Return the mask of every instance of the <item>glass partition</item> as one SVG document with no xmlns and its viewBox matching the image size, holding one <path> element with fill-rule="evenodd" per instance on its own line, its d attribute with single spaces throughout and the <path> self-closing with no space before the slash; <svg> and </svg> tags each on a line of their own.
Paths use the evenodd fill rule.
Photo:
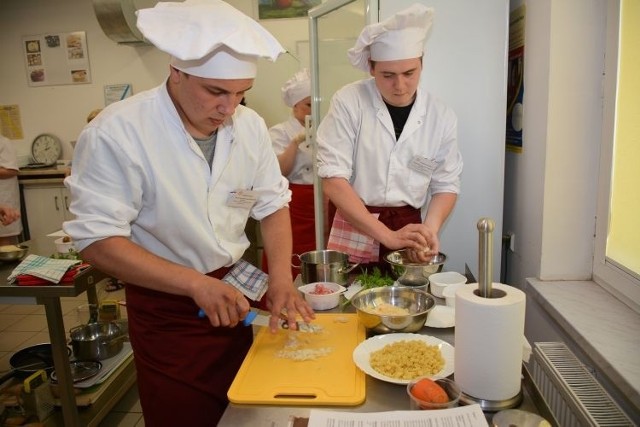
<svg viewBox="0 0 640 427">
<path fill-rule="evenodd" d="M 359 34 L 364 26 L 369 23 L 378 21 L 378 0 L 330 0 L 309 11 L 310 58 L 312 81 L 312 111 L 311 126 L 312 138 L 315 138 L 317 126 L 327 112 L 332 95 L 337 90 L 346 84 L 366 77 L 365 73 L 354 68 L 348 61 L 347 50 L 353 46 Z M 317 175 L 317 165 L 314 161 L 314 188 L 315 196 L 314 200 L 316 224 L 316 245 L 318 250 L 325 249 L 324 232 L 324 210 L 322 200 L 322 189 L 321 182 Z M 315 157 L 317 145 L 313 144 Z"/>
</svg>

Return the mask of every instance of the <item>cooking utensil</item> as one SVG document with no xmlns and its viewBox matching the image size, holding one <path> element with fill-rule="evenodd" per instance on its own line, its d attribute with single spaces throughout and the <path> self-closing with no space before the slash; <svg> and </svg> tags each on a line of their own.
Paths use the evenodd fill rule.
<svg viewBox="0 0 640 427">
<path fill-rule="evenodd" d="M 401 285 L 408 286 L 423 286 L 428 284 L 430 275 L 441 271 L 447 258 L 444 253 L 440 253 L 432 257 L 428 262 L 422 263 L 418 263 L 414 262 L 409 258 L 407 250 L 399 250 L 388 253 L 384 258 L 391 268 L 392 274 Z"/>
<path fill-rule="evenodd" d="M 307 284 L 317 282 L 333 282 L 344 286 L 348 281 L 348 273 L 352 271 L 360 263 L 350 264 L 348 260 L 348 254 L 342 252 L 331 250 L 318 250 L 306 252 L 301 255 L 295 254 L 299 259 L 301 263 L 300 265 L 291 264 L 295 268 L 301 268 L 302 284 Z"/>
<path fill-rule="evenodd" d="M 101 362 L 97 361 L 85 361 L 78 360 L 70 362 L 71 374 L 72 379 L 74 383 L 88 379 L 96 375 L 101 371 L 102 367 Z M 51 380 L 53 383 L 57 383 L 57 375 L 55 369 L 51 374 Z"/>
<path fill-rule="evenodd" d="M 80 360 L 100 360 L 109 358 L 114 356 L 120 352 L 123 346 L 123 342 L 126 337 L 116 322 L 97 322 L 75 327 L 70 330 L 71 343 L 75 357 Z"/>
<path fill-rule="evenodd" d="M 324 328 L 321 334 L 290 334 L 283 330 L 273 334 L 264 328 L 259 331 L 227 394 L 230 402 L 245 404 L 291 405 L 314 406 L 321 405 L 354 406 L 363 402 L 366 394 L 365 379 L 366 375 L 351 362 L 353 350 L 365 337 L 365 330 L 358 322 L 356 314 L 351 313 L 318 313 L 314 323 Z M 306 360 L 296 360 L 291 358 L 298 353 L 302 354 L 319 354 Z M 297 339 L 296 347 L 292 349 L 293 339 Z"/>
<path fill-rule="evenodd" d="M 0 247 L 0 261 L 5 262 L 10 262 L 19 261 L 25 258 L 29 251 L 29 247 L 25 245 L 5 245 Z"/>
<path fill-rule="evenodd" d="M 244 326 L 254 325 L 258 326 L 267 327 L 270 325 L 270 317 L 266 315 L 262 315 L 255 311 L 250 311 L 243 321 Z M 297 321 L 296 323 L 298 331 L 303 332 L 309 332 L 314 333 L 319 332 L 323 329 L 318 325 Z M 279 316 L 282 320 L 280 324 L 280 328 L 285 329 L 289 328 L 287 317 L 283 315 Z"/>
<path fill-rule="evenodd" d="M 356 310 L 360 321 L 370 332 L 381 334 L 395 332 L 417 332 L 424 326 L 429 313 L 436 305 L 435 298 L 425 291 L 402 286 L 391 286 L 366 289 L 362 290 L 352 297 L 351 303 Z M 403 309 L 408 314 L 396 314 L 390 310 Z"/>
<path fill-rule="evenodd" d="M 21 349 L 14 353 L 9 360 L 10 365 L 12 369 L 0 377 L 0 385 L 14 376 L 22 379 L 26 378 L 33 374 L 39 370 L 44 369 L 47 373 L 53 370 L 53 363 L 52 348 L 50 343 L 42 343 Z M 71 350 L 67 348 L 69 355 Z"/>
</svg>

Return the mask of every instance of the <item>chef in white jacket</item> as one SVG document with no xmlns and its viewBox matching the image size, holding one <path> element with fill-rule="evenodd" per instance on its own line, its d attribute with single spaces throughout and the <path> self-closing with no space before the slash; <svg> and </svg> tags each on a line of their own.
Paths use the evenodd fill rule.
<svg viewBox="0 0 640 427">
<path fill-rule="evenodd" d="M 433 9 L 416 4 L 380 22 L 365 27 L 348 55 L 353 66 L 370 73 L 371 78 L 348 84 L 334 94 L 327 114 L 320 124 L 317 133 L 319 174 L 325 193 L 338 210 L 332 220 L 328 248 L 348 252 L 353 261 L 385 267 L 383 256 L 391 250 L 410 248 L 413 259 L 425 261 L 440 250 L 438 233 L 454 207 L 460 188 L 460 176 L 463 164 L 457 144 L 457 119 L 454 112 L 420 86 L 425 41 L 432 22 Z"/>
<path fill-rule="evenodd" d="M 288 207 L 290 192 L 280 171 L 264 121 L 252 110 L 238 104 L 253 85 L 258 58 L 276 59 L 284 49 L 261 25 L 221 0 L 188 0 L 184 2 L 160 2 L 153 8 L 139 10 L 137 25 L 147 40 L 171 56 L 168 79 L 159 86 L 108 106 L 81 131 L 75 150 L 72 174 L 64 181 L 73 195 L 70 209 L 76 217 L 63 225 L 84 259 L 100 270 L 125 282 L 129 332 L 134 354 L 141 403 L 146 426 L 216 426 L 228 403 L 226 393 L 252 342 L 252 328 L 241 324 L 250 307 L 249 299 L 258 300 L 266 293 L 267 306 L 272 310 L 271 329 L 276 331 L 280 311 L 287 312 L 290 327 L 294 328 L 296 315 L 309 322 L 314 314 L 293 285 L 290 268 L 291 234 Z M 240 260 L 249 243 L 244 231 L 249 216 L 261 222 L 264 244 L 270 252 L 268 290 L 256 269 Z"/>
<path fill-rule="evenodd" d="M 293 254 L 302 254 L 316 249 L 313 174 L 312 151 L 311 143 L 306 139 L 305 126 L 305 118 L 311 114 L 311 86 L 309 70 L 305 68 L 296 72 L 281 88 L 282 97 L 285 104 L 292 109 L 288 119 L 271 127 L 269 131 L 274 151 L 277 155 L 282 174 L 287 178 L 292 195 L 292 199 L 289 205 L 293 238 Z M 292 274 L 299 274 L 299 268 L 292 266 Z M 268 259 L 266 250 L 263 254 L 263 262 Z"/>
</svg>

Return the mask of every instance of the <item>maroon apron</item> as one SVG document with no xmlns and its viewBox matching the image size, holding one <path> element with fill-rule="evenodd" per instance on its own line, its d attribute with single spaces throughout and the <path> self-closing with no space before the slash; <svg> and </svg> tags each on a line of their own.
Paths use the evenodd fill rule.
<svg viewBox="0 0 640 427">
<path fill-rule="evenodd" d="M 138 388 L 145 424 L 149 427 L 178 426 L 208 427 L 215 426 L 223 414 L 228 403 L 227 392 L 242 362 L 252 343 L 253 336 L 252 329 L 241 324 L 235 328 L 213 327 L 207 318 L 198 318 L 199 309 L 191 298 L 165 293 L 127 284 L 125 288 L 130 339 L 134 352 Z M 224 268 L 208 275 L 221 279 L 230 269 Z"/>
<path fill-rule="evenodd" d="M 290 216 L 292 232 L 292 254 L 300 254 L 316 250 L 315 227 L 314 192 L 314 186 L 307 184 L 294 184 L 290 183 L 289 187 L 292 192 L 292 199 L 289 205 Z M 262 270 L 268 273 L 267 254 L 263 252 L 262 263 Z M 295 278 L 300 272 L 300 268 L 292 267 L 292 277 Z"/>
<path fill-rule="evenodd" d="M 422 222 L 420 210 L 408 205 L 397 207 L 387 207 L 365 206 L 370 213 L 379 213 L 378 220 L 391 230 L 396 231 L 409 224 L 415 223 L 419 224 Z M 390 265 L 384 261 L 384 256 L 389 253 L 394 251 L 394 249 L 389 249 L 380 243 L 379 258 L 379 263 L 360 264 L 358 267 L 361 271 L 366 271 L 371 272 L 375 266 L 383 272 L 391 273 Z M 333 203 L 329 202 L 328 215 L 329 223 L 332 224 L 337 208 Z"/>
</svg>

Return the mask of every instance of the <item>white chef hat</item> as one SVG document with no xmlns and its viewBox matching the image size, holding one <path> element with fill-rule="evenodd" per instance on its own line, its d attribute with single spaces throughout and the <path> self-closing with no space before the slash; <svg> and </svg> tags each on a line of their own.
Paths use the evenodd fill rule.
<svg viewBox="0 0 640 427">
<path fill-rule="evenodd" d="M 311 95 L 310 73 L 308 69 L 304 68 L 297 72 L 282 86 L 281 91 L 283 100 L 287 106 L 294 107 L 297 103 Z"/>
<path fill-rule="evenodd" d="M 285 51 L 278 41 L 257 22 L 223 1 L 219 0 L 186 0 L 182 2 L 159 2 L 152 8 L 137 10 L 137 26 L 147 40 L 154 44 L 157 48 L 172 55 L 171 65 L 185 73 L 205 78 L 230 79 L 255 78 L 256 74 L 256 65 L 258 58 L 266 58 L 275 61 L 279 55 Z"/>
<path fill-rule="evenodd" d="M 424 50 L 424 46 L 427 34 L 432 24 L 434 9 L 420 4 L 413 5 L 393 15 L 382 22 L 368 25 L 362 30 L 353 48 L 349 49 L 348 56 L 350 61 L 353 66 L 364 71 L 369 72 L 369 60 L 378 61 L 387 61 L 408 59 L 422 57 Z"/>
</svg>

